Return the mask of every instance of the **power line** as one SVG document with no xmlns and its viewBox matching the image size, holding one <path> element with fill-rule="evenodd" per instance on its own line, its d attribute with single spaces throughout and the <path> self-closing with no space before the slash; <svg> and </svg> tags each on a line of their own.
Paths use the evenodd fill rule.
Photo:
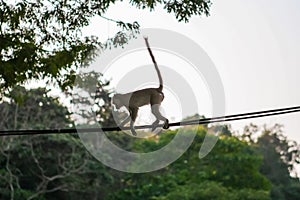
<svg viewBox="0 0 300 200">
<path fill-rule="evenodd" d="M 230 115 L 217 117 L 192 120 L 170 123 L 170 127 L 173 126 L 201 125 L 206 124 L 221 122 L 225 122 L 242 120 L 249 119 L 264 117 L 279 115 L 293 113 L 300 112 L 300 106 L 294 106 L 296 107 L 291 107 L 276 109 L 245 113 Z M 67 134 L 80 132 L 87 133 L 95 132 L 99 132 L 100 128 L 74 128 L 70 129 L 57 129 L 35 130 L 0 130 L 0 137 L 3 136 L 29 135 L 56 134 Z M 123 127 L 122 129 L 118 127 L 103 127 L 101 130 L 105 132 L 116 131 L 126 130 L 130 130 L 130 127 Z M 143 129 L 152 128 L 152 125 L 144 125 L 140 126 L 136 126 L 135 129 Z M 164 125 L 160 125 L 157 127 L 161 127 Z"/>
</svg>

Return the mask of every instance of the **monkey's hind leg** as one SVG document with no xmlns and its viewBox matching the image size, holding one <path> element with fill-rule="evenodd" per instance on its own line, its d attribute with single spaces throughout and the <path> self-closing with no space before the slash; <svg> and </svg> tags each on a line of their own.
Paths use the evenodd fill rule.
<svg viewBox="0 0 300 200">
<path fill-rule="evenodd" d="M 153 114 L 156 118 L 156 120 L 152 125 L 152 131 L 154 131 L 157 127 L 159 123 L 160 120 L 164 121 L 163 129 L 164 127 L 164 129 L 168 129 L 169 127 L 169 120 L 161 115 L 160 111 L 159 110 L 159 104 L 156 104 L 151 106 L 151 110 Z"/>
<path fill-rule="evenodd" d="M 165 122 L 163 126 L 164 129 L 168 129 L 169 127 L 169 120 L 166 118 Z"/>
<path fill-rule="evenodd" d="M 138 109 L 139 108 L 130 108 L 130 113 L 131 119 L 130 124 L 130 128 L 133 135 L 136 136 L 137 134 L 134 128 L 134 124 L 137 117 Z"/>
<path fill-rule="evenodd" d="M 156 121 L 152 123 L 152 127 L 151 131 L 153 132 L 157 127 L 159 124 L 159 120 L 154 120 Z"/>
</svg>

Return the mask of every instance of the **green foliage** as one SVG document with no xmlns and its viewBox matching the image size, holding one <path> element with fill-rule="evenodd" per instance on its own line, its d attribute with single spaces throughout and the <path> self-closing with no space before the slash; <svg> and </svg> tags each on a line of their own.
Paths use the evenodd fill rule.
<svg viewBox="0 0 300 200">
<path fill-rule="evenodd" d="M 2 116 L 2 120 L 0 122 L 0 129 L 5 130 L 28 129 L 59 128 L 65 128 L 71 126 L 70 113 L 67 108 L 59 104 L 58 98 L 50 97 L 47 90 L 43 88 L 28 90 L 22 87 L 15 87 L 11 92 L 8 100 L 3 102 L 0 105 L 0 116 Z"/>
<path fill-rule="evenodd" d="M 73 135 L 35 135 L 37 136 L 7 137 L 0 137 L 0 199 L 42 199 L 80 199 L 98 197 L 104 196 L 106 186 L 109 186 L 113 181 L 111 173 L 101 164 L 90 156 L 81 143 L 80 139 Z M 69 126 L 71 122 L 69 117 L 70 113 L 67 112 L 67 108 L 61 105 L 56 98 L 48 96 L 46 90 L 41 88 L 29 90 L 20 87 L 15 89 L 11 95 L 11 100 L 0 104 L 2 114 L 12 114 L 2 120 L 1 129 L 32 128 L 60 128 Z"/>
<path fill-rule="evenodd" d="M 205 14 L 207 17 L 209 14 L 209 8 L 211 4 L 211 0 L 201 0 L 193 1 L 185 0 L 179 1 L 173 0 L 175 1 L 157 0 L 131 0 L 130 3 L 138 8 L 143 9 L 149 8 L 150 10 L 154 10 L 155 7 L 159 4 L 163 4 L 164 8 L 165 9 L 166 9 L 168 13 L 174 13 L 178 21 L 183 21 L 188 22 L 190 17 L 194 15 L 200 15 Z"/>
<path fill-rule="evenodd" d="M 225 187 L 222 187 L 221 184 L 207 181 L 208 182 L 203 182 L 199 184 L 189 184 L 177 187 L 165 196 L 161 196 L 157 198 L 153 198 L 153 199 L 162 200 L 174 199 L 175 200 L 187 200 L 200 199 L 198 200 L 205 199 L 211 199 L 222 200 L 231 199 L 231 195 L 230 194 Z"/>
<path fill-rule="evenodd" d="M 217 180 L 221 182 L 226 186 L 236 188 L 241 188 L 262 189 L 266 190 L 270 189 L 270 185 L 266 179 L 259 173 L 260 166 L 262 162 L 262 157 L 257 155 L 252 147 L 240 141 L 236 138 L 232 137 L 225 137 L 220 140 L 213 150 L 211 154 L 203 160 L 210 159 L 208 160 L 215 165 L 209 166 L 209 170 L 212 176 L 212 180 Z"/>
<path fill-rule="evenodd" d="M 209 8 L 211 4 L 210 0 L 203 0 L 193 1 L 187 0 L 184 0 L 180 1 L 168 1 L 168 2 L 165 6 L 168 12 L 174 12 L 176 17 L 179 21 L 183 21 L 188 22 L 188 19 L 193 15 L 200 15 L 203 13 L 208 16 L 209 14 Z"/>
<path fill-rule="evenodd" d="M 4 92 L 8 93 L 7 89 L 32 79 L 47 79 L 51 83 L 57 83 L 64 90 L 72 86 L 75 72 L 78 68 L 89 64 L 95 56 L 95 49 L 101 49 L 122 46 L 139 33 L 139 26 L 138 22 L 128 23 L 107 18 L 103 16 L 111 5 L 115 4 L 119 1 L 113 0 L 106 0 L 102 1 L 94 0 L 88 0 L 80 1 L 72 0 L 68 1 L 62 0 L 34 0 L 32 1 L 0 1 L 0 89 Z M 174 1 L 150 0 L 144 1 L 136 0 L 132 0 L 128 3 L 137 8 L 154 10 L 155 7 L 162 4 L 168 13 L 174 13 L 178 21 L 187 21 L 193 15 L 209 14 L 210 0 L 188 1 Z M 103 43 L 96 37 L 92 35 L 84 37 L 81 32 L 83 28 L 89 25 L 91 18 L 96 16 L 100 16 L 105 19 L 113 22 L 120 28 L 114 37 L 110 38 L 107 42 Z"/>
<path fill-rule="evenodd" d="M 198 184 L 192 184 L 181 186 L 179 186 L 173 190 L 165 196 L 155 197 L 152 199 L 159 200 L 205 200 L 209 199 L 220 200 L 258 200 L 256 199 L 263 200 L 270 200 L 268 191 L 260 190 L 246 189 L 238 190 L 234 190 L 223 186 L 219 183 L 211 181 L 205 181 Z"/>
<path fill-rule="evenodd" d="M 262 176 L 259 171 L 262 161 L 262 157 L 257 154 L 254 147 L 233 137 L 222 136 L 210 154 L 203 159 L 199 160 L 198 156 L 198 152 L 207 133 L 206 127 L 202 126 L 199 130 L 197 135 L 191 147 L 175 162 L 163 169 L 155 172 L 143 174 L 134 174 L 126 176 L 123 180 L 123 187 L 118 192 L 111 195 L 111 199 L 162 199 L 269 199 L 270 184 L 265 177 Z M 159 140 L 154 139 L 138 142 L 134 147 L 144 152 L 156 150 L 170 142 L 174 136 L 175 131 L 170 131 L 161 135 Z M 187 134 L 191 129 L 187 129 L 183 134 Z"/>
<path fill-rule="evenodd" d="M 260 169 L 261 173 L 267 177 L 270 181 L 272 183 L 271 198 L 276 200 L 297 199 L 300 197 L 299 190 L 300 186 L 299 177 L 291 177 L 290 173 L 294 173 L 296 170 L 295 168 L 296 164 L 299 164 L 300 156 L 300 146 L 294 141 L 290 141 L 283 135 L 282 130 L 282 126 L 277 124 L 270 128 L 265 127 L 263 128 L 261 136 L 260 135 L 255 143 L 254 135 L 262 129 L 258 126 L 252 125 L 245 127 L 245 133 L 243 137 L 253 145 L 255 145 L 259 153 L 259 154 L 263 155 L 263 164 Z"/>
<path fill-rule="evenodd" d="M 282 189 L 282 190 L 284 194 L 285 199 L 298 199 L 300 196 L 300 186 L 299 179 L 294 179 L 292 182 L 283 188 Z M 274 194 L 274 189 L 273 192 L 273 199 L 277 198 Z"/>
<path fill-rule="evenodd" d="M 110 82 L 103 79 L 103 75 L 99 73 L 93 71 L 88 73 L 82 73 L 76 77 L 76 81 L 73 89 L 72 100 L 73 107 L 74 113 L 81 117 L 82 124 L 84 124 L 88 126 L 97 123 L 104 127 L 116 126 L 115 121 L 112 115 L 112 108 L 111 101 L 113 90 L 108 87 Z M 91 110 L 86 108 L 93 108 Z"/>
<path fill-rule="evenodd" d="M 293 141 L 288 141 L 286 137 L 282 135 L 281 125 L 276 125 L 269 129 L 265 128 L 261 137 L 258 138 L 257 144 L 259 145 L 259 149 L 264 156 L 264 163 L 262 171 L 273 183 L 278 184 L 285 184 L 290 181 L 290 177 L 289 173 L 294 171 L 295 164 L 299 164 L 300 158 L 300 148 L 298 144 Z"/>
<path fill-rule="evenodd" d="M 198 159 L 198 152 L 207 133 L 207 127 L 200 126 L 194 141 L 190 148 L 175 162 L 163 169 L 154 172 L 142 174 L 128 174 L 108 169 L 89 155 L 83 147 L 79 139 L 70 135 L 54 135 L 35 137 L 19 137 L 9 140 L 2 140 L 0 151 L 2 156 L 0 158 L 0 183 L 1 199 L 7 199 L 12 195 L 10 185 L 14 188 L 14 199 L 22 199 L 33 197 L 37 199 L 75 199 L 90 198 L 118 200 L 122 199 L 144 199 L 165 200 L 182 199 L 187 200 L 214 199 L 253 200 L 260 199 L 264 200 L 271 199 L 299 199 L 299 181 L 289 178 L 290 182 L 286 185 L 274 185 L 270 194 L 270 184 L 260 172 L 264 159 L 257 149 L 257 145 L 253 145 L 232 136 L 221 136 L 211 153 L 202 159 Z M 145 152 L 156 150 L 169 143 L 177 131 L 167 131 L 159 136 L 144 140 L 130 140 L 128 136 L 121 133 L 111 134 L 110 139 L 115 143 L 130 151 Z M 184 136 L 194 128 L 188 128 L 182 132 Z"/>
<path fill-rule="evenodd" d="M 0 194 L 0 199 L 8 199 L 12 192 L 15 199 L 73 199 L 97 196 L 103 196 L 106 186 L 112 183 L 112 179 L 109 170 L 105 170 L 104 166 L 99 163 L 91 157 L 82 145 L 79 139 L 70 135 L 44 135 L 46 136 L 26 137 L 17 137 L 12 139 L 9 143 L 2 141 L 0 151 L 4 159 L 0 162 L 0 166 L 7 166 L 0 174 L 2 180 L 0 186 L 0 191 L 4 191 Z"/>
<path fill-rule="evenodd" d="M 82 145 L 80 139 L 74 135 L 49 135 L 26 137 L 0 137 L 0 199 L 110 199 L 114 200 L 129 199 L 133 200 L 146 199 L 164 200 L 173 199 L 191 200 L 196 199 L 230 199 L 237 200 L 298 199 L 300 194 L 300 187 L 299 180 L 290 176 L 289 171 L 294 171 L 294 164 L 299 162 L 299 152 L 297 143 L 289 141 L 281 134 L 279 126 L 264 130 L 262 136 L 254 143 L 252 131 L 257 129 L 247 128 L 247 137 L 238 138 L 233 136 L 228 127 L 218 126 L 212 127 L 212 130 L 222 130 L 219 139 L 213 149 L 206 157 L 199 159 L 198 153 L 208 132 L 208 126 L 186 127 L 180 133 L 183 140 L 193 131 L 198 131 L 191 146 L 177 161 L 162 169 L 154 172 L 141 174 L 131 174 L 119 172 L 108 168 L 93 158 Z M 2 129 L 27 128 L 58 128 L 71 126 L 70 114 L 65 107 L 61 105 L 57 99 L 48 95 L 46 90 L 41 88 L 30 90 L 17 86 L 12 92 L 9 99 L 0 104 L 0 112 L 5 117 L 1 125 Z M 144 139 L 135 139 L 121 132 L 108 135 L 109 139 L 114 143 L 124 149 L 135 152 L 149 152 L 157 150 L 168 144 L 177 135 L 177 130 L 170 130 L 152 138 Z M 109 91 L 104 87 L 109 83 L 101 81 L 101 74 L 92 73 L 83 74 L 76 87 L 80 88 L 89 94 L 89 98 L 103 99 L 101 95 L 105 95 L 106 101 L 110 101 L 108 97 Z M 100 82 L 97 92 L 90 91 L 89 83 L 95 86 L 94 82 Z M 103 104 L 98 104 L 100 109 Z"/>
</svg>

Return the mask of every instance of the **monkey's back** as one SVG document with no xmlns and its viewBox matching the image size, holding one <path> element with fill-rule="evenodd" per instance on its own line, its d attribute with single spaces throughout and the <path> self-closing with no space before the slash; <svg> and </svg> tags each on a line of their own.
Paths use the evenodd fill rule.
<svg viewBox="0 0 300 200">
<path fill-rule="evenodd" d="M 164 98 L 164 96 L 162 92 L 159 92 L 157 88 L 148 88 L 139 90 L 129 94 L 131 95 L 129 102 L 129 106 L 139 107 L 150 104 L 152 105 L 156 104 L 160 104 Z"/>
</svg>

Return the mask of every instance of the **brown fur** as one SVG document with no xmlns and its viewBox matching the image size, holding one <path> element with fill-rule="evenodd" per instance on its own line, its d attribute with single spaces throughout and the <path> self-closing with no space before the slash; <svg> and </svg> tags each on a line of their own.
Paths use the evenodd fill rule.
<svg viewBox="0 0 300 200">
<path fill-rule="evenodd" d="M 147 38 L 145 38 L 146 44 L 151 57 L 158 75 L 159 80 L 159 84 L 160 84 L 158 88 L 149 88 L 135 91 L 130 93 L 122 94 L 115 94 L 113 98 L 113 103 L 116 107 L 118 109 L 125 105 L 130 114 L 119 126 L 123 126 L 130 121 L 130 126 L 132 134 L 136 136 L 136 132 L 134 128 L 134 123 L 136 119 L 138 112 L 139 107 L 146 105 L 151 105 L 151 110 L 153 114 L 156 118 L 156 121 L 152 125 L 152 131 L 154 131 L 159 123 L 160 120 L 164 121 L 164 129 L 169 129 L 169 120 L 161 115 L 160 110 L 159 112 L 159 107 L 164 98 L 164 95 L 162 91 L 163 87 L 163 84 L 161 75 L 149 45 Z"/>
</svg>

